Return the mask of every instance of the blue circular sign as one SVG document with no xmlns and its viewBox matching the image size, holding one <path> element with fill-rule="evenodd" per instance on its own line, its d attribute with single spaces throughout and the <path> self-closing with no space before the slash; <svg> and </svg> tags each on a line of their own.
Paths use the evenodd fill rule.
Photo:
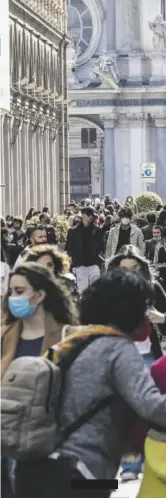
<svg viewBox="0 0 166 498">
<path fill-rule="evenodd" d="M 151 169 L 146 169 L 144 173 L 146 175 L 144 176 L 150 177 L 152 173 Z"/>
</svg>

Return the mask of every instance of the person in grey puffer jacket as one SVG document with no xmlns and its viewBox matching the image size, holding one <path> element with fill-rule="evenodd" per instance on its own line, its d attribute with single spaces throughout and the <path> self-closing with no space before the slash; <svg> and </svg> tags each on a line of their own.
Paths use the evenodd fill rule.
<svg viewBox="0 0 166 498">
<path fill-rule="evenodd" d="M 117 473 L 122 455 L 125 451 L 135 420 L 136 414 L 150 421 L 152 425 L 166 429 L 166 396 L 160 394 L 145 364 L 134 343 L 134 331 L 144 322 L 147 308 L 153 306 L 154 294 L 151 285 L 139 274 L 121 269 L 116 269 L 100 279 L 85 291 L 82 301 L 82 323 L 94 325 L 77 329 L 71 327 L 71 332 L 76 331 L 75 337 L 69 335 L 59 346 L 61 352 L 72 351 L 75 345 L 85 341 L 86 347 L 82 348 L 68 369 L 64 384 L 60 416 L 60 422 L 61 428 L 67 427 L 100 400 L 110 396 L 109 404 L 101 411 L 96 414 L 68 437 L 46 461 L 40 461 L 20 462 L 17 467 L 16 476 L 16 498 L 35 498 L 39 496 L 43 498 L 109 498 L 110 490 L 97 490 L 97 479 L 114 479 Z M 72 490 L 71 479 L 78 479 L 82 488 L 81 480 L 92 479 L 96 487 L 95 491 Z M 93 340 L 87 345 L 86 340 L 93 335 Z"/>
</svg>

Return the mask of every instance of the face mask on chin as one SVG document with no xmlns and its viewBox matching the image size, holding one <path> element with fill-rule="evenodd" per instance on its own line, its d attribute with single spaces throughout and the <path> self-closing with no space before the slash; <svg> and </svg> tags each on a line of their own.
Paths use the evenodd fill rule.
<svg viewBox="0 0 166 498">
<path fill-rule="evenodd" d="M 130 219 L 129 218 L 125 218 L 125 217 L 121 219 L 121 221 L 122 225 L 126 226 L 130 224 Z"/>
</svg>

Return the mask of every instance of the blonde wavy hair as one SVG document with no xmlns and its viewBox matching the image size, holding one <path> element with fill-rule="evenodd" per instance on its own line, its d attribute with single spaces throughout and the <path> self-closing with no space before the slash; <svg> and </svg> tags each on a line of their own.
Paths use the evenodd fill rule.
<svg viewBox="0 0 166 498">
<path fill-rule="evenodd" d="M 43 256 L 48 255 L 52 258 L 54 265 L 54 272 L 55 276 L 59 276 L 67 273 L 70 271 L 71 261 L 71 260 L 66 252 L 62 252 L 55 246 L 46 244 L 42 244 L 44 245 L 35 246 L 29 249 L 23 259 L 23 263 L 30 262 L 37 262 L 39 258 Z"/>
</svg>

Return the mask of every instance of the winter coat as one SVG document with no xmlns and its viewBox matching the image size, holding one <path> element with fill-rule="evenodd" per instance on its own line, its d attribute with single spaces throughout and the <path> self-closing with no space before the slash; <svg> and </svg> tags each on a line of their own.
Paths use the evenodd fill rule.
<svg viewBox="0 0 166 498">
<path fill-rule="evenodd" d="M 106 256 L 106 260 L 107 260 L 112 257 L 116 254 L 117 246 L 118 246 L 120 227 L 122 225 L 117 225 L 117 226 L 111 229 L 109 233 L 108 242 L 107 240 Z M 138 248 L 143 256 L 145 252 L 145 245 L 143 236 L 142 232 L 139 228 L 134 225 L 131 224 L 130 243 L 134 246 L 138 247 Z"/>
<path fill-rule="evenodd" d="M 161 396 L 142 358 L 133 342 L 128 337 L 120 336 L 109 336 L 109 330 L 108 335 L 98 337 L 84 349 L 70 366 L 65 379 L 60 418 L 62 429 L 77 420 L 79 416 L 88 411 L 90 407 L 103 398 L 111 395 L 111 400 L 108 406 L 99 413 L 95 415 L 79 429 L 72 433 L 68 438 L 56 451 L 60 454 L 74 456 L 85 465 L 94 477 L 104 479 L 115 478 L 123 454 L 130 436 L 135 418 L 135 412 L 144 418 L 153 422 L 166 429 L 166 396 Z M 103 326 L 98 326 L 102 334 Z M 71 341 L 69 336 L 66 341 Z M 56 454 L 49 457 L 55 458 Z"/>
</svg>

